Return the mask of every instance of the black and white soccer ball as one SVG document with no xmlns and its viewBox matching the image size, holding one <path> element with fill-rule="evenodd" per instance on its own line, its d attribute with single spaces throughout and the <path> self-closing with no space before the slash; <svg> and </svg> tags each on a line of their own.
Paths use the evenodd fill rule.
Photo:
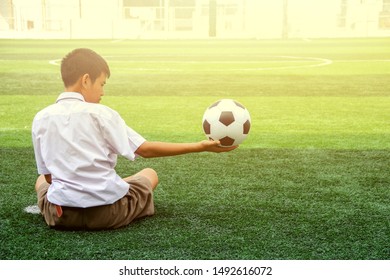
<svg viewBox="0 0 390 280">
<path fill-rule="evenodd" d="M 233 146 L 238 145 L 244 141 L 247 137 L 251 126 L 251 120 L 249 112 L 241 103 L 231 99 L 221 99 L 207 108 L 203 116 L 203 129 L 208 139 L 215 140 L 219 140 L 222 146 Z"/>
</svg>

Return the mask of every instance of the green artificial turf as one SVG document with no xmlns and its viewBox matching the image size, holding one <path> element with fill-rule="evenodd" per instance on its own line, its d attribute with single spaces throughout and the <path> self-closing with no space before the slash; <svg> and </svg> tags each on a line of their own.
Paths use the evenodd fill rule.
<svg viewBox="0 0 390 280">
<path fill-rule="evenodd" d="M 390 73 L 390 38 L 378 39 L 327 39 L 308 41 L 132 41 L 0 40 L 0 52 L 2 85 L 0 89 L 0 259 L 344 259 L 389 259 L 390 225 L 390 85 L 387 78 Z M 155 193 L 156 215 L 136 222 L 122 229 L 96 232 L 74 231 L 58 231 L 47 228 L 41 216 L 25 213 L 24 208 L 37 202 L 33 188 L 37 176 L 30 136 L 32 118 L 41 109 L 54 102 L 62 87 L 57 60 L 75 47 L 90 47 L 105 56 L 111 67 L 112 76 L 108 82 L 102 103 L 118 111 L 129 125 L 149 140 L 178 142 L 204 140 L 201 124 L 203 112 L 211 103 L 221 98 L 234 98 L 244 104 L 251 113 L 252 127 L 248 138 L 239 149 L 227 154 L 198 154 L 156 159 L 137 159 L 134 163 L 119 158 L 117 170 L 122 177 L 146 167 L 152 167 L 159 173 L 160 183 Z"/>
</svg>

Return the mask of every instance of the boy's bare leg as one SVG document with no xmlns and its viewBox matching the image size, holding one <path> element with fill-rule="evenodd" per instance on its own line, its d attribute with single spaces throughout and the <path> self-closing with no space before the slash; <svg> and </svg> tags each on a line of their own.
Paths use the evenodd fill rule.
<svg viewBox="0 0 390 280">
<path fill-rule="evenodd" d="M 158 181 L 158 176 L 156 172 L 156 171 L 151 168 L 146 168 L 133 175 L 125 178 L 123 178 L 126 182 L 134 176 L 140 175 L 145 177 L 148 178 L 151 183 L 152 187 L 152 191 L 153 190 L 157 187 Z"/>
<path fill-rule="evenodd" d="M 38 192 L 38 188 L 45 182 L 47 182 L 44 175 L 40 175 L 37 179 L 36 181 L 35 188 L 36 192 Z"/>
</svg>

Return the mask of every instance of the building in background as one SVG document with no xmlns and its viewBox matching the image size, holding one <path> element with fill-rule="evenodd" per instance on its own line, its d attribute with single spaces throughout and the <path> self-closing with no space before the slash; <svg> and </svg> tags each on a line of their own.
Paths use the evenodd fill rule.
<svg viewBox="0 0 390 280">
<path fill-rule="evenodd" d="M 79 38 L 128 39 L 211 38 L 301 38 L 390 36 L 390 0 L 246 0 L 104 0 L 100 1 L 90 0 L 0 0 L 0 38 L 52 38 L 75 39 Z"/>
</svg>

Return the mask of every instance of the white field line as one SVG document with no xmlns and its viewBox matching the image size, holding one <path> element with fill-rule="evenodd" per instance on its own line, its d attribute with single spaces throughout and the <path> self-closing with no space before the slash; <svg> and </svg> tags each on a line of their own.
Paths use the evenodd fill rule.
<svg viewBox="0 0 390 280">
<path fill-rule="evenodd" d="M 0 132 L 15 131 L 27 130 L 31 129 L 31 125 L 30 127 L 26 126 L 23 128 L 7 127 L 0 127 Z"/>
<path fill-rule="evenodd" d="M 53 59 L 55 60 L 51 60 L 50 59 L 49 64 L 57 66 L 59 66 L 62 59 Z"/>
<path fill-rule="evenodd" d="M 365 62 L 369 63 L 382 62 L 390 62 L 390 59 L 356 60 L 333 60 L 325 58 L 313 57 L 287 56 L 256 56 L 261 59 L 255 59 L 250 61 L 242 60 L 214 60 L 210 61 L 206 60 L 202 61 L 196 60 L 183 61 L 167 60 L 124 60 L 120 62 L 130 64 L 134 63 L 151 64 L 153 63 L 158 64 L 179 64 L 183 65 L 190 64 L 244 64 L 259 64 L 264 63 L 277 64 L 281 63 L 285 64 L 298 63 L 309 63 L 302 65 L 274 66 L 266 67 L 240 68 L 228 68 L 224 67 L 223 69 L 207 69 L 207 71 L 259 71 L 280 70 L 289 69 L 312 68 L 328 66 L 334 63 L 354 63 Z M 129 67 L 128 70 L 143 71 L 158 71 L 181 72 L 186 70 L 181 69 L 169 68 L 147 67 Z M 49 64 L 57 66 L 60 65 L 61 59 L 54 59 L 49 61 Z M 150 57 L 166 57 L 163 55 L 145 55 Z M 114 58 L 118 56 L 110 56 L 106 58 Z M 263 58 L 273 58 L 271 61 Z M 233 55 L 228 55 L 228 57 L 237 56 Z M 144 57 L 144 54 L 140 57 Z M 199 71 L 203 71 L 201 68 Z M 281 59 L 274 59 L 279 58 Z"/>
<path fill-rule="evenodd" d="M 333 61 L 329 59 L 312 57 L 306 57 L 286 56 L 278 56 L 281 58 L 293 59 L 298 61 L 301 62 L 314 62 L 314 64 L 304 65 L 297 65 L 285 66 L 265 67 L 255 68 L 239 69 L 236 70 L 250 71 L 253 71 L 258 70 L 256 71 L 273 70 L 290 69 L 303 68 L 307 68 L 320 67 L 329 65 L 333 63 Z"/>
<path fill-rule="evenodd" d="M 373 59 L 371 60 L 334 60 L 334 62 L 347 63 L 352 62 L 352 63 L 369 62 L 390 62 L 390 59 Z"/>
</svg>

